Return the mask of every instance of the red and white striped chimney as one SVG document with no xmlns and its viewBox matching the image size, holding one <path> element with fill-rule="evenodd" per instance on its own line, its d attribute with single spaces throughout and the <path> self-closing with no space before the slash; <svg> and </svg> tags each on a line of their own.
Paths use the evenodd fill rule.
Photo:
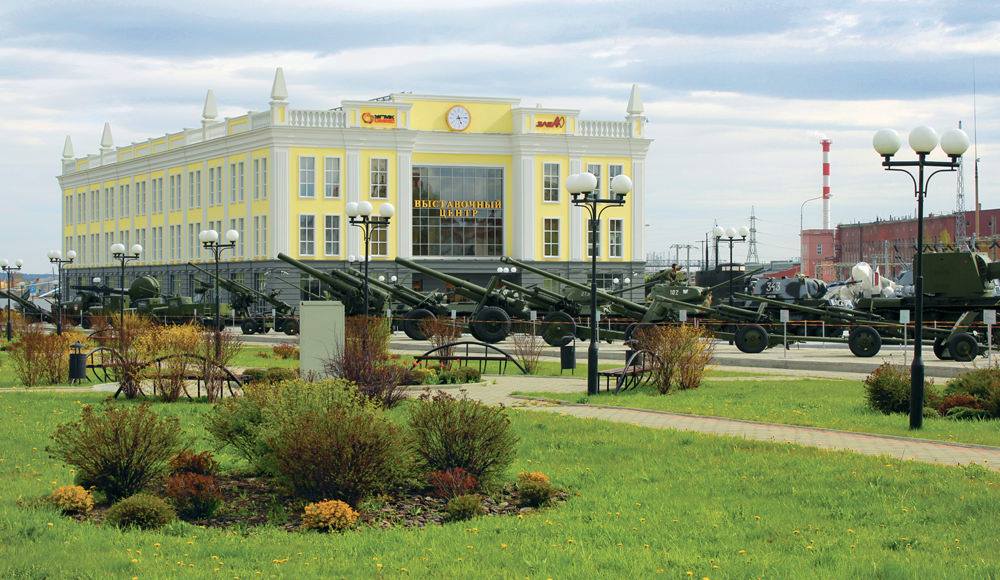
<svg viewBox="0 0 1000 580">
<path fill-rule="evenodd" d="M 831 193 L 830 182 L 830 163 L 829 158 L 831 139 L 822 139 L 821 142 L 823 155 L 822 164 L 823 183 L 822 186 L 822 228 L 828 231 L 831 227 L 830 202 Z"/>
</svg>

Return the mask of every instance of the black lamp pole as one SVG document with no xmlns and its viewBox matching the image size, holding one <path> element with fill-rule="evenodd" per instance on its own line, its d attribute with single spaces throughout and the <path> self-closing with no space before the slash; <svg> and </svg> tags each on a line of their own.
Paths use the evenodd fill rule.
<svg viewBox="0 0 1000 580">
<path fill-rule="evenodd" d="M 589 217 L 588 226 L 591 238 L 591 285 L 590 308 L 590 341 L 588 349 L 588 372 L 587 389 L 588 395 L 597 395 L 599 391 L 598 372 L 599 336 L 597 304 L 597 261 L 599 245 L 598 240 L 600 218 L 604 211 L 612 207 L 622 207 L 625 203 L 625 196 L 631 189 L 631 181 L 626 180 L 627 185 L 622 193 L 612 193 L 610 198 L 599 198 L 600 190 L 592 188 L 597 185 L 596 177 L 588 173 L 573 175 L 567 185 L 572 197 L 572 204 L 586 209 Z M 589 190 L 576 190 L 584 183 L 584 179 L 589 180 Z M 616 189 L 612 184 L 612 190 Z"/>
<path fill-rule="evenodd" d="M 728 300 L 731 307 L 734 303 L 733 290 L 733 249 L 734 243 L 746 241 L 746 236 L 727 236 L 716 236 L 716 241 L 724 241 L 728 242 L 729 250 L 729 273 L 728 280 L 729 296 Z"/>
<path fill-rule="evenodd" d="M 58 335 L 62 335 L 62 295 L 63 291 L 62 278 L 62 268 L 63 264 L 69 264 L 73 263 L 76 256 L 75 252 L 71 250 L 67 254 L 66 258 L 63 258 L 61 254 L 57 251 L 50 252 L 49 257 L 49 262 L 57 265 L 56 316 L 56 330 Z"/>
<path fill-rule="evenodd" d="M 363 289 L 364 311 L 366 316 L 370 315 L 369 308 L 369 267 L 370 245 L 371 236 L 373 232 L 379 229 L 387 229 L 390 221 L 390 216 L 360 215 L 349 216 L 350 225 L 361 228 L 364 245 Z"/>
<path fill-rule="evenodd" d="M 6 274 L 7 280 L 6 292 L 7 290 L 7 307 L 6 330 L 6 340 L 11 343 L 12 339 L 12 321 L 11 317 L 12 313 L 11 306 L 12 276 L 14 271 L 18 271 L 22 269 L 22 264 L 20 260 L 16 260 L 14 265 L 12 266 L 5 262 L 1 265 L 2 269 Z"/>
<path fill-rule="evenodd" d="M 205 238 L 202 242 L 203 248 L 210 250 L 213 254 L 215 266 L 214 316 L 215 338 L 215 353 L 216 359 L 221 358 L 221 338 L 222 326 L 220 308 L 221 310 L 220 293 L 220 262 L 222 252 L 228 249 L 236 249 L 237 239 L 226 243 L 219 242 L 217 232 L 213 239 Z"/>
<path fill-rule="evenodd" d="M 900 146 L 899 137 L 891 129 L 877 132 L 874 142 L 876 149 L 883 158 L 882 165 L 886 171 L 897 171 L 907 174 L 912 180 L 917 201 L 917 238 L 914 265 L 915 323 L 914 334 L 914 353 L 911 368 L 911 383 L 909 425 L 911 429 L 922 429 L 925 369 L 922 355 L 923 337 L 923 291 L 922 258 L 924 242 L 923 213 L 927 188 L 931 178 L 938 173 L 956 171 L 961 164 L 961 157 L 968 145 L 968 137 L 958 129 L 959 135 L 946 133 L 940 144 L 949 157 L 950 161 L 929 161 L 926 156 L 937 146 L 937 135 L 927 128 L 918 128 L 910 136 L 910 142 L 918 156 L 917 161 L 895 161 L 891 159 Z M 960 141 L 964 136 L 965 146 L 950 140 L 949 137 Z M 925 175 L 925 168 L 936 168 L 929 175 Z M 917 143 L 913 134 L 920 132 Z M 924 141 L 932 140 L 933 144 L 920 141 L 921 136 Z M 907 168 L 916 168 L 916 175 Z"/>
<path fill-rule="evenodd" d="M 120 263 L 120 313 L 119 324 L 124 328 L 125 321 L 124 317 L 125 311 L 125 299 L 126 295 L 125 284 L 125 271 L 127 262 L 139 260 L 141 252 L 141 247 L 136 244 L 131 249 L 131 253 L 126 253 L 124 245 L 117 245 L 112 247 L 112 257 Z"/>
</svg>

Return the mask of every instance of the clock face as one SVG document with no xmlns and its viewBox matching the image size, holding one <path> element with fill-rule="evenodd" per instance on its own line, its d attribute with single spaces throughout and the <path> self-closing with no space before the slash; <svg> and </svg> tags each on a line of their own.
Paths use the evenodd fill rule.
<svg viewBox="0 0 1000 580">
<path fill-rule="evenodd" d="M 446 120 L 449 128 L 455 131 L 463 131 L 469 127 L 471 120 L 470 112 L 463 106 L 457 105 L 450 108 L 446 115 Z"/>
</svg>

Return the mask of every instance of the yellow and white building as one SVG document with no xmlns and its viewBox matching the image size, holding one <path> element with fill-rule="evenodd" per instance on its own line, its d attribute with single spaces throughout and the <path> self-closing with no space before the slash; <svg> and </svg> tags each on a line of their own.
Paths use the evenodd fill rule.
<svg viewBox="0 0 1000 580">
<path fill-rule="evenodd" d="M 276 71 L 268 110 L 219 120 L 213 91 L 206 96 L 201 126 L 117 147 L 106 123 L 98 153 L 76 158 L 67 136 L 59 179 L 63 200 L 63 250 L 76 250 L 78 259 L 68 270 L 74 283 L 115 273 L 109 247 L 116 242 L 143 245 L 143 258 L 129 267 L 131 273 L 157 274 L 166 292 L 190 293 L 193 278 L 185 262 L 209 260 L 197 241 L 201 229 L 238 230 L 242 237 L 226 264 L 231 275 L 260 286 L 269 274 L 289 268 L 274 258 L 279 251 L 303 260 L 343 267 L 350 257 L 364 255 L 359 229 L 348 225 L 345 207 L 351 201 L 370 201 L 375 208 L 388 201 L 397 209 L 390 226 L 371 243 L 372 271 L 411 280 L 416 288 L 441 286 L 392 262 L 399 255 L 474 281 L 485 282 L 503 254 L 549 266 L 558 273 L 586 280 L 590 248 L 583 210 L 573 207 L 563 184 L 569 174 L 588 170 L 597 175 L 605 195 L 611 178 L 621 172 L 632 177 L 634 188 L 624 207 L 606 210 L 599 227 L 600 267 L 604 281 L 641 272 L 644 255 L 645 156 L 651 141 L 643 137 L 645 119 L 637 87 L 633 87 L 623 120 L 582 120 L 579 110 L 520 106 L 518 99 L 402 94 L 366 101 L 344 101 L 334 110 L 303 110 L 290 107 L 282 69 Z"/>
</svg>

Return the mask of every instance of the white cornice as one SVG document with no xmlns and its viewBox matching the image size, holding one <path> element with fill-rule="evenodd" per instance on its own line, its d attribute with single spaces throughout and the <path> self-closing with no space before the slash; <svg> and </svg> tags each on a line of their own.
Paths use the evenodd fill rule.
<svg viewBox="0 0 1000 580">
<path fill-rule="evenodd" d="M 418 101 L 453 102 L 471 102 L 480 103 L 509 104 L 516 105 L 520 103 L 520 99 L 516 98 L 499 98 L 466 96 L 444 95 L 431 95 L 400 93 L 394 93 L 390 95 L 394 101 L 401 101 L 405 102 Z"/>
</svg>

